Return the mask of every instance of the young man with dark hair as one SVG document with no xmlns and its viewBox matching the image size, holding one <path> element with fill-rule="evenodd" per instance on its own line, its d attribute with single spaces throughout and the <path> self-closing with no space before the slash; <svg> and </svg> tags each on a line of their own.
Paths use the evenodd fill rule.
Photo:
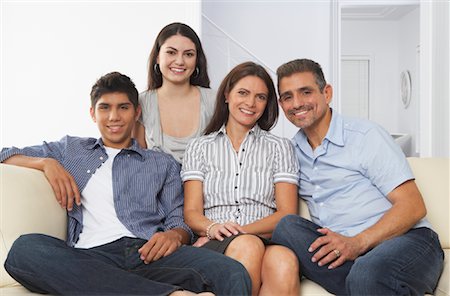
<svg viewBox="0 0 450 296">
<path fill-rule="evenodd" d="M 14 243 L 5 262 L 5 268 L 13 278 L 33 292 L 57 294 L 101 295 L 187 295 L 193 292 L 210 291 L 220 295 L 249 294 L 251 289 L 250 279 L 244 267 L 234 260 L 214 252 L 185 245 L 190 241 L 192 233 L 183 220 L 183 195 L 179 164 L 168 154 L 151 150 L 142 150 L 132 136 L 132 131 L 141 111 L 138 101 L 138 93 L 133 82 L 128 77 L 117 72 L 113 72 L 101 77 L 92 88 L 90 113 L 101 134 L 100 139 L 67 136 L 59 141 L 21 149 L 15 148 L 3 149 L 0 155 L 0 162 L 42 170 L 50 183 L 61 206 L 68 210 L 68 235 L 66 243 L 58 239 L 42 234 L 29 234 L 19 237 Z"/>
</svg>

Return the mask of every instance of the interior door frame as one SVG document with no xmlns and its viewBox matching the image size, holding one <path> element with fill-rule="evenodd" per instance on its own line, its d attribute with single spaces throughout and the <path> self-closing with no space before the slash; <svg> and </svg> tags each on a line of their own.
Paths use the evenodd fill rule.
<svg viewBox="0 0 450 296">
<path fill-rule="evenodd" d="M 419 122 L 419 140 L 420 144 L 418 148 L 420 157 L 431 157 L 433 144 L 432 113 L 433 104 L 432 99 L 432 83 L 433 79 L 432 66 L 433 56 L 432 58 L 433 49 L 432 45 L 433 11 L 433 4 L 426 1 L 401 1 L 401 4 L 420 4 L 420 52 L 419 57 L 420 80 L 419 87 L 420 91 L 419 106 L 420 113 L 418 118 Z M 400 3 L 397 1 L 366 1 L 362 2 L 347 0 L 331 0 L 331 18 L 332 22 L 331 33 L 331 81 L 334 91 L 333 101 L 330 105 L 340 113 L 342 109 L 341 106 L 341 82 L 340 78 L 341 62 L 341 15 L 342 7 L 347 5 L 395 5 Z"/>
</svg>

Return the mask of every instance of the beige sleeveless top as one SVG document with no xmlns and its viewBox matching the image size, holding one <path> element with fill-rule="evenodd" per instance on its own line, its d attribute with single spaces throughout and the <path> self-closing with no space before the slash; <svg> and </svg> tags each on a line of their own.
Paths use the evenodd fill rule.
<svg viewBox="0 0 450 296">
<path fill-rule="evenodd" d="M 139 122 L 145 127 L 145 137 L 148 149 L 155 149 L 155 148 L 172 155 L 180 164 L 182 161 L 186 146 L 191 139 L 199 137 L 201 135 L 208 124 L 213 114 L 215 105 L 216 93 L 214 90 L 202 87 L 198 87 L 200 94 L 200 119 L 198 130 L 193 134 L 187 137 L 178 138 L 163 134 L 160 121 L 160 117 L 158 105 L 157 94 L 155 90 L 145 91 L 139 95 L 139 100 L 142 110 L 142 114 Z"/>
</svg>

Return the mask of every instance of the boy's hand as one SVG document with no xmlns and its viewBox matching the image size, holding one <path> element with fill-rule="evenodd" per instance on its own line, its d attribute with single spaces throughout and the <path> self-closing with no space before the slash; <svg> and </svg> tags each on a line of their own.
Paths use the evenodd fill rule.
<svg viewBox="0 0 450 296">
<path fill-rule="evenodd" d="M 145 264 L 155 261 L 161 258 L 169 255 L 179 248 L 182 244 L 182 236 L 174 230 L 169 230 L 165 232 L 158 232 L 153 235 L 150 240 L 141 247 L 138 251 L 140 255 L 141 260 L 143 260 Z"/>
<path fill-rule="evenodd" d="M 61 207 L 66 209 L 70 211 L 73 209 L 73 205 L 74 201 L 77 205 L 81 205 L 81 197 L 77 186 L 74 179 L 64 168 L 59 162 L 53 159 L 49 158 L 42 159 L 43 166 L 42 170 L 50 184 L 56 196 L 56 198 Z"/>
</svg>

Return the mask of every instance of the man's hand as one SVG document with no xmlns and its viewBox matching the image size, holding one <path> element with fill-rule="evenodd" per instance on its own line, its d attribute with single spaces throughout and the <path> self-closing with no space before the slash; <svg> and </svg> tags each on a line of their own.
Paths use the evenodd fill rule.
<svg viewBox="0 0 450 296">
<path fill-rule="evenodd" d="M 182 236 L 174 230 L 169 230 L 165 232 L 158 232 L 153 235 L 150 240 L 141 247 L 138 251 L 140 255 L 141 260 L 143 260 L 145 264 L 155 261 L 161 258 L 169 255 L 179 248 L 182 244 Z"/>
<path fill-rule="evenodd" d="M 65 169 L 59 162 L 55 160 L 50 158 L 42 159 L 43 165 L 42 169 L 54 192 L 57 200 L 61 207 L 66 209 L 70 211 L 73 209 L 73 205 L 74 201 L 77 205 L 81 205 L 81 199 L 79 191 L 74 179 Z"/>
<path fill-rule="evenodd" d="M 323 228 L 316 230 L 324 235 L 318 238 L 310 245 L 309 252 L 313 252 L 318 250 L 312 257 L 312 262 L 317 262 L 320 267 L 329 264 L 328 268 L 331 269 L 335 268 L 341 265 L 346 261 L 350 260 L 354 260 L 363 253 L 365 252 L 365 247 L 362 240 L 356 237 L 347 237 L 334 232 L 326 228 Z"/>
</svg>

